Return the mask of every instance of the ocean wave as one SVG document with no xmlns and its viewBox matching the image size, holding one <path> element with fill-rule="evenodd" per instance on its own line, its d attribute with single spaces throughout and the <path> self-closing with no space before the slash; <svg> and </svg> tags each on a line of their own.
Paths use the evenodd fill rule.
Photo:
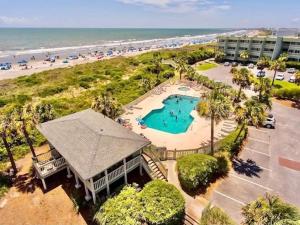
<svg viewBox="0 0 300 225">
<path fill-rule="evenodd" d="M 0 58 L 12 56 L 32 55 L 41 54 L 55 54 L 60 52 L 69 51 L 74 51 L 75 54 L 77 50 L 78 51 L 82 51 L 87 50 L 91 51 L 106 47 L 111 48 L 109 47 L 128 46 L 138 44 L 164 44 L 178 42 L 191 41 L 198 40 L 214 39 L 220 35 L 229 35 L 240 34 L 246 32 L 246 30 L 240 30 L 236 31 L 233 31 L 221 33 L 217 33 L 201 35 L 191 36 L 187 35 L 179 37 L 163 38 L 144 40 L 129 39 L 127 40 L 107 41 L 102 44 L 89 45 L 73 46 L 64 47 L 48 48 L 42 46 L 38 49 L 26 49 L 28 50 L 23 49 L 4 51 L 0 51 Z"/>
</svg>

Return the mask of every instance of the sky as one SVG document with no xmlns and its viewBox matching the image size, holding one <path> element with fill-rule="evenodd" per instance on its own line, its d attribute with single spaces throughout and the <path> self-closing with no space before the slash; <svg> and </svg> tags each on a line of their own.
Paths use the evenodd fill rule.
<svg viewBox="0 0 300 225">
<path fill-rule="evenodd" d="M 0 27 L 60 27 L 105 28 L 238 28 L 245 27 L 249 28 L 262 27 L 300 27 L 300 0 L 0 0 Z"/>
</svg>

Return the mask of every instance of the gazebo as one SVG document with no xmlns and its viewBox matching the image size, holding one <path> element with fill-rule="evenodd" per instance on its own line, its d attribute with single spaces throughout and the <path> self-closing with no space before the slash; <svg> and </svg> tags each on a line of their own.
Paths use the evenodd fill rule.
<svg viewBox="0 0 300 225">
<path fill-rule="evenodd" d="M 91 192 L 94 203 L 96 202 L 96 194 L 106 188 L 108 196 L 110 193 L 110 184 L 123 176 L 126 184 L 127 182 L 127 174 L 134 169 L 139 167 L 142 174 L 142 167 L 147 165 L 142 155 L 143 149 L 150 145 L 150 141 L 126 128 L 107 117 L 90 109 L 79 112 L 38 125 L 37 128 L 44 136 L 48 141 L 50 148 L 49 152 L 39 155 L 35 158 L 33 164 L 38 176 L 42 181 L 44 189 L 47 189 L 45 179 L 50 176 L 64 169 L 67 169 L 67 177 L 71 178 L 74 173 L 76 183 L 75 188 L 81 188 L 80 180 L 83 184 L 86 192 L 85 198 L 87 201 L 91 199 Z"/>
</svg>

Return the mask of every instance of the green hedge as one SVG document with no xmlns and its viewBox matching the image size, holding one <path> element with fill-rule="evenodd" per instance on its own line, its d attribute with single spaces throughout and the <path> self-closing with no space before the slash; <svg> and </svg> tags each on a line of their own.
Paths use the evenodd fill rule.
<svg viewBox="0 0 300 225">
<path fill-rule="evenodd" d="M 290 89 L 286 88 L 283 88 L 279 89 L 273 91 L 273 96 L 278 98 L 281 99 L 287 99 L 295 101 L 299 101 L 300 99 L 300 88 L 292 88 Z"/>
<path fill-rule="evenodd" d="M 98 224 L 117 225 L 140 225 L 145 224 L 154 225 L 177 225 L 181 224 L 185 210 L 185 202 L 183 197 L 176 187 L 164 181 L 157 180 L 150 182 L 139 192 L 137 188 L 131 186 L 127 186 L 116 196 L 107 200 L 100 208 L 100 210 L 95 214 L 94 219 Z"/>
<path fill-rule="evenodd" d="M 217 207 L 211 207 L 211 205 L 209 205 L 203 210 L 201 218 L 199 222 L 200 225 L 235 225 L 236 223 L 221 209 Z"/>
<path fill-rule="evenodd" d="M 244 127 L 239 126 L 236 130 L 233 131 L 223 139 L 218 142 L 218 145 L 219 151 L 224 152 L 229 152 L 231 156 L 237 154 L 243 142 L 247 135 L 248 130 L 246 126 Z"/>
<path fill-rule="evenodd" d="M 289 68 L 294 68 L 300 70 L 300 62 L 288 61 L 287 63 L 286 61 L 286 66 Z"/>
<path fill-rule="evenodd" d="M 209 155 L 203 154 L 193 154 L 185 156 L 178 159 L 177 162 L 179 180 L 183 188 L 188 191 L 195 191 L 195 190 L 207 187 L 214 179 L 218 173 L 219 168 L 218 164 L 218 160 L 214 157 Z"/>
<path fill-rule="evenodd" d="M 179 191 L 176 187 L 163 181 L 159 180 L 155 180 L 147 184 L 141 192 L 141 199 L 144 210 L 143 216 L 149 224 L 162 225 L 172 225 L 181 224 L 184 215 L 185 207 L 185 202 L 183 197 Z"/>
</svg>

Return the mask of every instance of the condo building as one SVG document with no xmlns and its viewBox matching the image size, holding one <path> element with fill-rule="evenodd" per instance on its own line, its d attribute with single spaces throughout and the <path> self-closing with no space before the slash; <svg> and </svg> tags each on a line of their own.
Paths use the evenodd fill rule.
<svg viewBox="0 0 300 225">
<path fill-rule="evenodd" d="M 235 36 L 223 36 L 218 38 L 218 48 L 224 52 L 226 56 L 225 57 L 226 60 L 241 61 L 240 53 L 245 50 L 249 52 L 250 56 L 249 61 L 253 62 L 257 62 L 260 57 L 264 56 L 268 56 L 273 60 L 279 57 L 283 53 L 288 53 L 288 61 L 300 61 L 300 38 L 294 37 L 277 37 L 273 36 L 267 37 L 257 37 Z"/>
</svg>

